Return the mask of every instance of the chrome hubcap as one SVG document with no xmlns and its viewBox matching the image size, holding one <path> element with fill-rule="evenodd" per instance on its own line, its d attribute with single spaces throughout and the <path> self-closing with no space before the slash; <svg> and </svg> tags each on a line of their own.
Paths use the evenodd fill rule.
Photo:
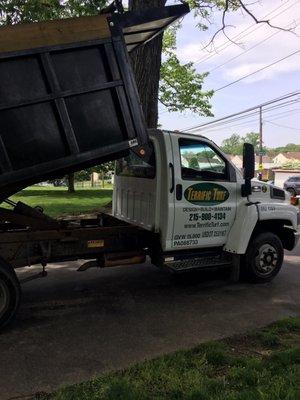
<svg viewBox="0 0 300 400">
<path fill-rule="evenodd" d="M 0 318 L 6 311 L 8 306 L 8 302 L 9 294 L 8 289 L 4 282 L 0 280 Z"/>
<path fill-rule="evenodd" d="M 276 267 L 277 265 L 278 259 L 278 255 L 277 251 L 272 245 L 268 244 L 263 244 L 258 250 L 258 252 L 255 258 L 255 263 L 257 270 L 258 273 L 265 276 L 271 274 Z"/>
</svg>

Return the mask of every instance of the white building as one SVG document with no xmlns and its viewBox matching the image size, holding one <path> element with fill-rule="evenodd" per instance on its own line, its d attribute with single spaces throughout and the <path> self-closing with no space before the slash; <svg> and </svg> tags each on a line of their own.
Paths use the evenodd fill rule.
<svg viewBox="0 0 300 400">
<path fill-rule="evenodd" d="M 275 175 L 274 180 L 275 187 L 276 186 L 283 188 L 283 185 L 286 180 L 291 176 L 299 176 L 300 178 L 300 170 L 298 169 L 273 169 Z"/>
<path fill-rule="evenodd" d="M 273 168 L 274 166 L 273 160 L 269 157 L 264 155 L 262 158 L 262 161 L 263 169 L 268 170 Z M 230 159 L 240 170 L 242 168 L 243 162 L 243 156 L 239 155 L 234 155 L 236 156 L 230 155 L 229 156 L 228 156 Z M 259 156 L 256 155 L 255 158 L 255 170 L 258 171 L 259 169 L 259 160 L 260 160 Z"/>
</svg>

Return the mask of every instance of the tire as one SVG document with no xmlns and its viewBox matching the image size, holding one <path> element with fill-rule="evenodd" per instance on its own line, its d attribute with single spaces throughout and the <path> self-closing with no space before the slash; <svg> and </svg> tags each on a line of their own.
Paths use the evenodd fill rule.
<svg viewBox="0 0 300 400">
<path fill-rule="evenodd" d="M 255 283 L 262 283 L 271 281 L 279 272 L 283 264 L 284 252 L 282 243 L 278 236 L 270 232 L 260 232 L 251 241 L 242 262 L 241 269 L 242 275 L 249 281 Z"/>
<path fill-rule="evenodd" d="M 288 188 L 286 189 L 291 195 L 291 196 L 295 197 L 296 196 L 296 192 L 294 188 Z"/>
<path fill-rule="evenodd" d="M 17 312 L 20 302 L 21 294 L 21 290 L 19 282 L 14 270 L 10 265 L 0 258 L 0 329 L 7 325 L 15 316 Z"/>
</svg>

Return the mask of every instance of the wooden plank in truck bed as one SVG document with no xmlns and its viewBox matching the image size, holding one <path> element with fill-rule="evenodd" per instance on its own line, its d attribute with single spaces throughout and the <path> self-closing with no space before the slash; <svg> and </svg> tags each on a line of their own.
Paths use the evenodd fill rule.
<svg viewBox="0 0 300 400">
<path fill-rule="evenodd" d="M 47 21 L 35 23 L 26 23 L 10 26 L 0 27 L 0 53 L 12 52 L 24 50 L 70 43 L 99 39 L 110 37 L 111 35 L 107 19 L 107 15 L 99 15 L 97 16 L 91 16 L 76 18 L 71 18 Z"/>
</svg>

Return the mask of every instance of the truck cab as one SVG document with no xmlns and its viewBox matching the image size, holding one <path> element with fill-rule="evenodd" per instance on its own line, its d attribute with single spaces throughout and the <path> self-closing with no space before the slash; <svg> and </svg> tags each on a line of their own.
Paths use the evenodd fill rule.
<svg viewBox="0 0 300 400">
<path fill-rule="evenodd" d="M 290 204 L 290 195 L 281 189 L 257 180 L 252 179 L 249 194 L 245 193 L 245 181 L 242 174 L 216 144 L 204 136 L 194 135 L 178 132 L 151 130 L 149 134 L 153 150 L 151 158 L 146 162 L 134 154 L 117 161 L 113 202 L 113 215 L 117 218 L 141 227 L 156 234 L 156 241 L 154 245 L 154 258 L 175 270 L 183 270 L 196 267 L 231 263 L 233 259 L 241 259 L 250 252 L 254 252 L 253 259 L 257 269 L 266 271 L 257 277 L 259 281 L 272 277 L 283 258 L 283 248 L 290 250 L 294 248 L 299 237 L 300 225 L 298 208 Z"/>
</svg>

